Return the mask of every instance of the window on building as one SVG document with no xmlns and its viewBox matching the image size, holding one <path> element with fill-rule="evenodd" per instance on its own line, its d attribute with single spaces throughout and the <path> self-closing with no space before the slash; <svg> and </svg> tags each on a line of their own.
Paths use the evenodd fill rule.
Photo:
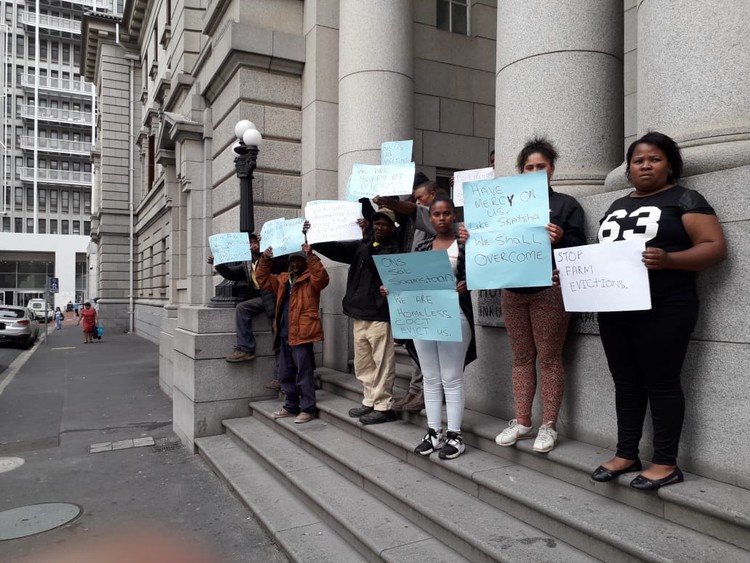
<svg viewBox="0 0 750 563">
<path fill-rule="evenodd" d="M 14 221 L 14 232 L 19 233 L 23 233 L 23 219 L 21 218 L 15 218 Z"/>
<path fill-rule="evenodd" d="M 51 188 L 50 193 L 50 212 L 56 213 L 58 210 L 58 191 Z"/>
<path fill-rule="evenodd" d="M 73 213 L 79 214 L 80 212 L 80 192 L 76 191 L 74 191 L 73 193 L 72 191 L 73 209 Z"/>
<path fill-rule="evenodd" d="M 59 42 L 55 41 L 51 41 L 50 43 L 51 47 L 51 62 L 56 63 L 60 62 L 59 61 L 60 50 L 60 46 Z"/>
<path fill-rule="evenodd" d="M 80 64 L 81 50 L 81 49 L 79 44 L 74 44 L 73 48 L 74 60 L 74 67 L 78 68 Z"/>
<path fill-rule="evenodd" d="M 58 234 L 58 220 L 56 219 L 51 219 L 50 222 L 50 234 Z"/>
<path fill-rule="evenodd" d="M 9 23 L 12 23 L 13 19 L 13 5 L 11 4 L 6 4 L 5 7 L 5 21 Z"/>
<path fill-rule="evenodd" d="M 468 0 L 437 0 L 437 27 L 442 30 L 465 35 L 469 35 L 469 5 Z"/>
<path fill-rule="evenodd" d="M 23 188 L 17 187 L 15 189 L 15 211 L 23 211 Z"/>
<path fill-rule="evenodd" d="M 80 162 L 73 162 L 72 165 L 72 170 L 76 172 L 78 172 L 81 170 L 81 166 Z"/>
<path fill-rule="evenodd" d="M 84 214 L 88 215 L 89 214 L 91 213 L 91 195 L 89 192 L 85 192 L 84 195 Z"/>
<path fill-rule="evenodd" d="M 42 218 L 41 218 L 39 219 L 38 220 L 38 233 L 41 234 L 46 234 L 46 220 Z"/>
<path fill-rule="evenodd" d="M 63 64 L 68 65 L 70 65 L 71 61 L 70 60 L 70 44 L 68 43 L 63 43 L 62 48 L 62 60 Z"/>
<path fill-rule="evenodd" d="M 147 190 L 151 190 L 155 177 L 155 136 L 151 134 L 148 138 L 148 160 L 147 167 L 148 165 L 147 187 L 146 185 Z"/>
<path fill-rule="evenodd" d="M 72 234 L 75 235 L 80 235 L 80 221 L 76 220 L 74 220 L 73 222 L 72 220 L 73 226 Z"/>
<path fill-rule="evenodd" d="M 33 188 L 27 188 L 26 191 L 26 210 L 29 211 L 33 211 L 34 205 L 34 193 Z"/>
<path fill-rule="evenodd" d="M 27 218 L 26 223 L 26 233 L 30 234 L 34 232 L 34 222 L 33 218 Z"/>
<path fill-rule="evenodd" d="M 84 221 L 84 228 L 83 235 L 87 236 L 90 235 L 90 228 L 91 224 L 90 221 Z"/>
<path fill-rule="evenodd" d="M 16 44 L 17 56 L 21 58 L 25 57 L 24 56 L 24 42 L 25 36 L 23 35 L 17 35 L 16 38 Z"/>
<path fill-rule="evenodd" d="M 61 169 L 65 171 L 68 171 L 70 168 L 70 163 L 67 161 L 62 161 L 61 164 Z"/>
<path fill-rule="evenodd" d="M 4 216 L 2 219 L 2 232 L 10 232 L 10 225 L 11 227 L 10 217 Z"/>
<path fill-rule="evenodd" d="M 38 191 L 39 205 L 39 212 L 41 213 L 45 213 L 46 211 L 46 189 L 39 189 Z"/>
<path fill-rule="evenodd" d="M 35 57 L 35 49 L 36 45 L 35 38 L 34 36 L 30 36 L 28 39 L 28 57 L 30 58 Z M 32 74 L 34 73 L 30 71 L 31 75 Z"/>
<path fill-rule="evenodd" d="M 61 234 L 65 235 L 70 234 L 69 231 L 69 221 L 67 220 L 61 220 L 61 228 L 62 226 Z"/>
<path fill-rule="evenodd" d="M 47 61 L 48 59 L 48 40 L 46 39 L 40 39 L 39 48 L 40 54 L 39 52 L 40 60 L 43 61 Z"/>
<path fill-rule="evenodd" d="M 62 190 L 61 195 L 61 210 L 64 214 L 69 212 L 69 192 L 66 190 Z M 65 234 L 67 233 L 62 233 Z"/>
</svg>

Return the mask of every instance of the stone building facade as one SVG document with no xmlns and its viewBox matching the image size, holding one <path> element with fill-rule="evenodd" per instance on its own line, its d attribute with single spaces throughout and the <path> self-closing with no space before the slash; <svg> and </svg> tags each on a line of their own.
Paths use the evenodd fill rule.
<svg viewBox="0 0 750 563">
<path fill-rule="evenodd" d="M 537 133 L 551 137 L 561 151 L 554 186 L 579 198 L 586 211 L 590 239 L 608 203 L 627 191 L 622 164 L 625 145 L 651 128 L 670 134 L 682 145 L 686 164 L 685 185 L 700 190 L 716 208 L 730 243 L 730 260 L 700 278 L 704 305 L 685 368 L 685 385 L 689 398 L 681 465 L 687 470 L 750 488 L 750 457 L 740 432 L 750 421 L 746 408 L 750 387 L 743 371 L 750 361 L 750 302 L 741 288 L 749 265 L 743 243 L 748 234 L 750 198 L 743 188 L 750 178 L 750 97 L 742 81 L 750 62 L 750 5 L 728 0 L 661 2 L 654 0 L 572 0 L 565 2 L 494 0 L 385 0 L 374 2 L 355 0 L 127 0 L 122 20 L 90 15 L 84 21 L 82 69 L 102 95 L 96 166 L 103 171 L 96 189 L 93 231 L 99 235 L 99 262 L 116 264 L 121 277 L 100 278 L 101 314 L 112 325 L 132 314 L 135 331 L 161 344 L 161 386 L 174 398 L 175 430 L 186 440 L 221 431 L 220 419 L 247 413 L 247 398 L 263 395 L 262 378 L 247 376 L 247 367 L 228 366 L 222 359 L 232 344 L 232 310 L 207 307 L 217 281 L 206 262 L 209 234 L 238 230 L 239 184 L 233 166 L 234 123 L 251 119 L 264 136 L 254 182 L 256 225 L 280 216 L 297 216 L 307 200 L 342 197 L 352 163 L 378 163 L 381 141 L 413 138 L 417 168 L 444 183 L 453 171 L 486 166 L 489 152 L 495 148 L 497 175 L 512 174 L 515 155 L 525 140 Z M 558 427 L 562 434 L 608 448 L 615 440 L 614 395 L 595 322 L 583 316 L 573 326 L 566 352 L 568 386 Z M 509 344 L 493 296 L 484 295 L 477 333 L 480 359 L 467 370 L 469 407 L 507 419 L 512 416 Z M 348 370 L 350 330 L 340 306 L 347 269 L 330 264 L 332 283 L 323 295 L 325 366 Z M 272 359 L 260 357 L 250 370 L 268 370 Z M 128 265 L 133 264 L 133 290 L 128 294 Z"/>
</svg>

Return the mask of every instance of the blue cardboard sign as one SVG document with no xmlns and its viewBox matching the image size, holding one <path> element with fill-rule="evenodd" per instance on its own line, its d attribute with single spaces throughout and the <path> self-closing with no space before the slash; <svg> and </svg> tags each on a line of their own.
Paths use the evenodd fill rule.
<svg viewBox="0 0 750 563">
<path fill-rule="evenodd" d="M 546 171 L 537 172 L 464 183 L 464 207 L 465 225 L 470 234 L 466 247 L 467 286 L 471 289 L 488 289 L 550 286 L 552 274 L 551 244 L 545 227 L 549 220 L 549 197 Z"/>
<path fill-rule="evenodd" d="M 52 293 L 59 293 L 59 278 L 54 277 L 50 277 L 52 278 L 49 278 L 49 292 Z"/>
<path fill-rule="evenodd" d="M 441 290 L 455 290 L 456 283 L 446 250 L 436 250 L 434 251 L 372 256 L 377 268 L 384 286 L 390 291 Z"/>
<path fill-rule="evenodd" d="M 381 165 L 407 164 L 412 162 L 413 144 L 413 140 L 406 140 L 402 141 L 397 141 L 383 142 L 381 145 Z"/>
<path fill-rule="evenodd" d="M 391 325 L 394 338 L 443 341 L 462 341 L 459 304 L 455 280 L 446 250 L 373 256 L 375 263 L 384 285 L 389 292 L 388 297 Z"/>
<path fill-rule="evenodd" d="M 305 241 L 305 237 L 302 229 L 305 219 L 301 218 L 286 219 L 282 218 L 265 222 L 260 233 L 261 239 L 260 244 L 262 252 L 270 246 L 273 250 L 273 256 L 276 257 L 296 252 L 300 252 Z"/>
<path fill-rule="evenodd" d="M 214 265 L 218 265 L 223 263 L 239 261 L 247 261 L 252 260 L 248 233 L 221 233 L 209 236 L 209 243 L 214 259 Z"/>
<path fill-rule="evenodd" d="M 412 162 L 404 164 L 388 165 L 376 165 L 354 164 L 347 186 L 347 200 L 356 201 L 362 198 L 372 199 L 377 196 L 383 196 L 411 194 L 415 175 L 415 164 Z"/>
<path fill-rule="evenodd" d="M 452 341 L 457 342 L 462 340 L 460 317 L 460 309 L 458 301 L 458 293 L 454 290 L 433 290 L 401 291 L 389 292 L 388 299 L 392 331 L 394 338 L 399 338 L 419 340 Z"/>
</svg>

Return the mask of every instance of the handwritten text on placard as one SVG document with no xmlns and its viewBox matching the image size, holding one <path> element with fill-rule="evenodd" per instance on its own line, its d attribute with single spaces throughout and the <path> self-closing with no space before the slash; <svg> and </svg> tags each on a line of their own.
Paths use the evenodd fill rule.
<svg viewBox="0 0 750 563">
<path fill-rule="evenodd" d="M 356 220 L 362 217 L 361 206 L 360 202 L 353 202 L 330 200 L 318 200 L 308 202 L 305 207 L 305 219 L 310 222 L 310 228 L 307 234 L 307 239 L 309 244 L 332 241 L 354 240 L 362 238 L 362 231 Z"/>
<path fill-rule="evenodd" d="M 287 219 L 281 218 L 265 222 L 261 230 L 261 250 L 263 251 L 271 246 L 275 257 L 301 251 L 305 239 L 302 230 L 304 218 L 299 218 Z"/>
<path fill-rule="evenodd" d="M 407 338 L 423 340 L 450 341 L 458 341 L 462 340 L 460 321 L 460 311 L 455 281 L 446 250 L 386 255 L 373 257 L 384 285 L 389 291 L 388 299 L 392 329 L 395 338 Z"/>
<path fill-rule="evenodd" d="M 642 254 L 645 248 L 644 240 L 623 241 L 559 249 L 554 250 L 566 312 L 595 312 L 649 310 L 651 306 L 648 272 L 642 262 Z"/>
<path fill-rule="evenodd" d="M 209 236 L 209 243 L 214 259 L 214 265 L 237 261 L 249 261 L 252 259 L 250 250 L 248 233 L 221 233 Z"/>
<path fill-rule="evenodd" d="M 464 206 L 463 184 L 467 182 L 494 178 L 494 169 L 490 167 L 478 169 L 468 170 L 455 172 L 453 176 L 454 180 L 453 189 L 453 202 L 456 207 Z"/>
<path fill-rule="evenodd" d="M 385 165 L 404 164 L 409 164 L 412 160 L 413 144 L 413 140 L 405 140 L 403 141 L 395 141 L 383 142 L 381 145 L 381 164 Z"/>
<path fill-rule="evenodd" d="M 415 175 L 415 166 L 413 162 L 407 164 L 389 165 L 376 165 L 354 164 L 347 188 L 347 199 L 356 201 L 361 198 L 373 198 L 378 195 L 382 196 L 411 194 Z"/>
<path fill-rule="evenodd" d="M 467 261 L 467 284 L 470 289 L 487 289 L 550 286 L 551 282 L 552 263 L 550 242 L 545 226 L 549 221 L 549 199 L 546 172 L 538 172 L 464 183 L 464 214 L 467 228 L 471 234 L 466 244 Z"/>
</svg>

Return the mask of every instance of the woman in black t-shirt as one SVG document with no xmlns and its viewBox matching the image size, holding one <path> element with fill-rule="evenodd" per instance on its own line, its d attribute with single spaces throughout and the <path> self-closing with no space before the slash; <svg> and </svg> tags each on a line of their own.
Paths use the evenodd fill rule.
<svg viewBox="0 0 750 563">
<path fill-rule="evenodd" d="M 609 481 L 621 474 L 642 470 L 638 452 L 647 405 L 652 409 L 654 462 L 630 483 L 636 489 L 651 490 L 682 481 L 683 476 L 676 463 L 685 407 L 680 375 L 689 340 L 697 319 L 698 307 L 695 274 L 724 260 L 727 252 L 723 232 L 713 209 L 700 194 L 676 184 L 682 173 L 682 160 L 679 149 L 671 138 L 658 132 L 650 132 L 633 143 L 628 149 L 626 174 L 636 190 L 612 203 L 601 223 L 598 235 L 599 242 L 640 239 L 647 243 L 642 262 L 648 268 L 652 306 L 651 310 L 599 314 L 600 334 L 615 385 L 618 429 L 617 455 L 597 468 L 591 476 L 595 481 Z"/>
</svg>

